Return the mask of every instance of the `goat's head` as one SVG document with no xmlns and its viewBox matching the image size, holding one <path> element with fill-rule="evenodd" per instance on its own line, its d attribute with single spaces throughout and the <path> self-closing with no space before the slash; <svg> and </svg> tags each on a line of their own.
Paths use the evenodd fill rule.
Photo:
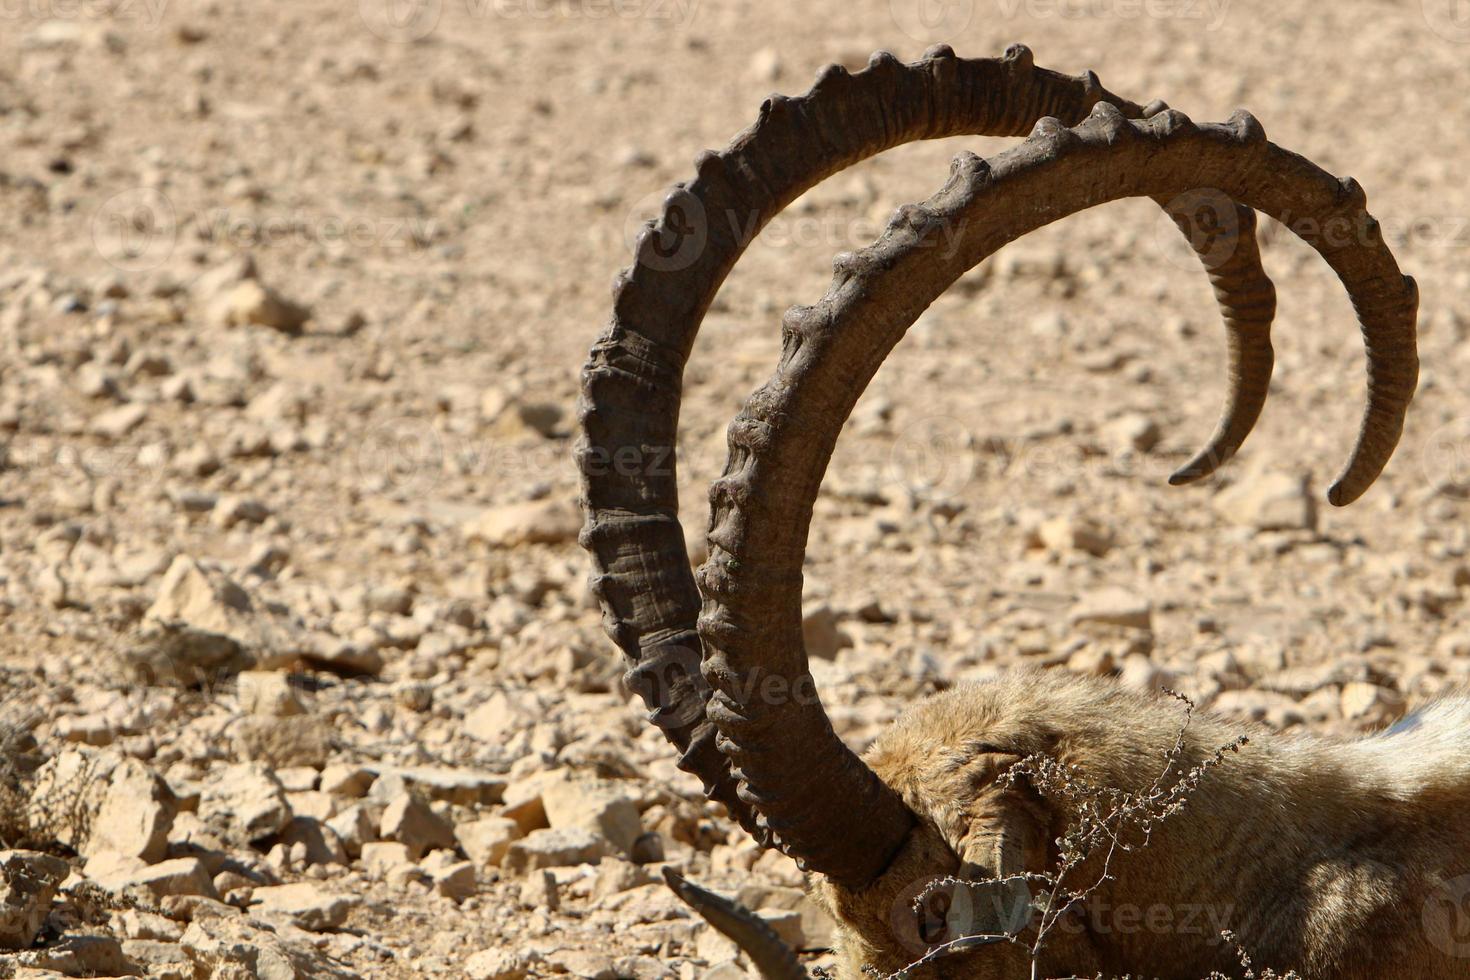
<svg viewBox="0 0 1470 980">
<path fill-rule="evenodd" d="M 1255 118 L 1240 112 L 1225 125 L 1199 125 L 1159 103 L 1143 108 L 1109 93 L 1091 72 L 1075 78 L 1036 68 L 1027 49 L 1014 45 L 1002 59 L 962 60 L 942 46 L 911 66 L 879 53 L 862 73 L 830 66 L 805 97 L 768 99 L 757 123 L 724 151 L 700 156 L 697 180 L 677 187 L 637 243 L 635 264 L 617 282 L 614 318 L 584 370 L 579 454 L 588 520 L 581 539 L 596 563 L 592 582 L 610 634 L 629 659 L 628 680 L 707 792 L 764 845 L 779 848 L 819 876 L 818 890 L 843 925 L 846 962 L 896 970 L 947 933 L 934 909 L 894 917 L 935 876 L 1005 877 L 1041 859 L 1050 832 L 1035 800 L 990 778 L 1021 746 L 981 746 L 964 764 L 964 778 L 979 788 L 962 811 L 921 791 L 910 759 L 880 743 L 865 763 L 836 737 L 811 683 L 801 630 L 801 569 L 813 504 L 840 428 L 884 358 L 922 311 L 960 276 L 1009 241 L 1062 217 L 1123 197 L 1148 196 L 1163 204 L 1195 243 L 1215 285 L 1227 326 L 1230 387 L 1224 413 L 1206 448 L 1171 479 L 1178 484 L 1203 477 L 1238 450 L 1261 409 L 1273 365 L 1268 331 L 1276 303 L 1254 239 L 1256 210 L 1280 218 L 1322 254 L 1343 281 L 1357 309 L 1368 352 L 1368 406 L 1353 457 L 1328 495 L 1335 505 L 1354 500 L 1374 482 L 1397 443 L 1417 379 L 1416 288 L 1398 269 L 1357 187 L 1270 143 Z M 1027 141 L 989 162 L 961 153 L 944 188 L 923 204 L 901 208 L 876 245 L 836 259 L 833 286 L 817 306 L 793 308 L 784 319 L 784 350 L 776 376 L 751 397 L 729 429 L 730 462 L 711 490 L 710 560 L 692 577 L 678 520 L 673 457 L 683 367 L 705 310 L 746 244 L 728 230 L 761 227 L 801 192 L 845 166 L 906 141 L 963 134 L 1024 135 Z M 1236 218 L 1225 243 L 1196 236 L 1189 193 L 1215 187 Z M 989 902 L 1003 925 L 1016 895 Z M 1356 228 L 1354 236 L 1328 236 L 1323 228 Z"/>
</svg>

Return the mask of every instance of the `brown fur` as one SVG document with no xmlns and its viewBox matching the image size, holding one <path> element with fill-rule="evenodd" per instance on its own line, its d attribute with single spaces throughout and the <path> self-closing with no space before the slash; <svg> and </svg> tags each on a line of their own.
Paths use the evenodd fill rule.
<svg viewBox="0 0 1470 980">
<path fill-rule="evenodd" d="M 1114 857 L 1113 875 L 1050 940 L 1041 963 L 1044 976 L 1124 975 L 1198 980 L 1213 970 L 1240 973 L 1239 960 L 1217 940 L 1220 929 L 1232 929 L 1259 968 L 1294 969 L 1307 979 L 1356 980 L 1470 976 L 1470 916 L 1461 912 L 1470 864 L 1470 701 L 1446 701 L 1412 717 L 1392 732 L 1356 739 L 1277 735 L 1199 714 L 1186 730 L 1182 768 L 1191 768 L 1243 733 L 1251 742 L 1208 774 L 1182 811 L 1158 826 L 1146 847 Z M 1000 873 L 987 857 L 1005 852 L 1005 873 L 1047 870 L 1067 817 L 1023 783 L 1005 786 L 996 779 L 1011 763 L 1038 752 L 1075 767 L 1087 782 L 1138 791 L 1153 783 L 1179 733 L 1182 713 L 1174 702 L 1135 694 L 1109 682 L 1021 670 L 999 681 L 951 690 L 907 711 L 872 747 L 865 761 L 918 815 L 919 823 L 890 869 L 867 889 L 852 893 L 821 880 L 816 894 L 840 922 L 842 975 L 857 978 L 864 966 L 894 973 L 923 955 L 910 903 L 925 880 L 961 872 Z M 997 944 L 937 961 L 914 976 L 989 978 L 1029 977 L 1028 954 L 1016 944 Z"/>
</svg>

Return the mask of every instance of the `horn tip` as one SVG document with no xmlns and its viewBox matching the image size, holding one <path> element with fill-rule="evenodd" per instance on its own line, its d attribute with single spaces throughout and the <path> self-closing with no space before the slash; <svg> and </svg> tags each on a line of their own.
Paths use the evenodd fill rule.
<svg viewBox="0 0 1470 980">
<path fill-rule="evenodd" d="M 1337 481 L 1328 489 L 1327 498 L 1330 504 L 1335 507 L 1344 507 L 1356 501 L 1362 494 L 1363 490 L 1350 487 L 1345 478 Z"/>
<path fill-rule="evenodd" d="M 1168 477 L 1168 485 L 1177 487 L 1195 484 L 1211 476 L 1229 459 L 1233 456 L 1239 444 L 1216 441 L 1212 441 L 1209 445 Z"/>
</svg>

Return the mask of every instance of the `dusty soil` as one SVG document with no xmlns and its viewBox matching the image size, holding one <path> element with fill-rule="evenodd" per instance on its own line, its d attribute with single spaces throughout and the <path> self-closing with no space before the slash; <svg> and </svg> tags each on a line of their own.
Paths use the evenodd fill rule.
<svg viewBox="0 0 1470 980">
<path fill-rule="evenodd" d="M 801 910 L 795 866 L 754 850 L 700 795 L 627 695 L 584 582 L 570 453 L 578 367 L 609 313 L 609 285 L 638 227 L 702 148 L 724 146 L 771 91 L 802 92 L 825 63 L 859 66 L 880 47 L 913 60 L 935 39 L 977 58 L 1024 40 L 1048 68 L 1097 71 L 1110 88 L 1141 102 L 1160 96 L 1200 121 L 1251 108 L 1273 140 L 1363 184 L 1400 261 L 1421 285 L 1423 382 L 1402 446 L 1380 484 L 1352 509 L 1313 506 L 1349 450 L 1364 397 L 1363 357 L 1349 303 L 1325 264 L 1281 227 L 1266 221 L 1264 259 L 1280 290 L 1276 378 L 1265 416 L 1239 459 L 1204 487 L 1170 490 L 1163 478 L 1207 436 L 1223 393 L 1223 345 L 1208 284 L 1156 207 L 1136 201 L 1092 211 L 1012 245 L 928 310 L 859 404 L 819 502 L 805 585 L 813 612 L 839 631 L 816 675 L 841 732 L 860 746 L 916 696 L 1026 661 L 1180 689 L 1215 709 L 1286 729 L 1353 730 L 1380 724 L 1470 675 L 1465 513 L 1470 494 L 1470 393 L 1458 383 L 1470 321 L 1470 184 L 1463 179 L 1470 31 L 1445 0 L 1343 0 L 1332 4 L 999 0 L 802 3 L 299 0 L 292 3 L 0 1 L 0 439 L 0 725 L 35 737 L 37 760 L 134 758 L 168 784 L 167 860 L 200 860 L 204 894 L 240 908 L 245 947 L 273 927 L 297 953 L 297 975 L 428 976 L 740 976 L 732 951 L 655 884 L 656 856 L 757 905 Z M 834 254 L 872 241 L 895 206 L 933 193 L 959 148 L 995 153 L 1004 141 L 964 139 L 904 147 L 836 177 L 777 220 L 735 269 L 705 325 L 687 377 L 683 448 L 687 525 L 703 527 L 703 487 L 723 464 L 723 425 L 777 360 L 780 311 L 823 294 Z M 0 958 L 14 968 L 122 973 L 116 955 L 152 976 L 238 976 L 244 954 L 202 944 L 196 906 L 134 879 L 140 866 L 31 829 L 74 867 L 33 950 Z M 565 776 L 599 814 L 609 786 L 638 810 L 642 852 L 597 837 L 590 857 L 534 871 L 466 841 L 468 825 L 513 813 L 517 837 L 552 819 L 536 814 L 543 787 Z M 269 835 L 234 834 L 210 787 L 239 778 L 250 761 L 290 806 Z M 239 648 L 221 663 L 158 663 L 163 619 L 231 637 Z M 256 892 L 292 881 L 351 899 L 325 916 L 273 907 Z M 366 823 L 320 853 L 287 834 L 285 819 L 326 825 L 354 807 Z M 85 878 L 165 913 L 175 929 L 110 906 L 80 921 Z M 384 824 L 405 795 L 460 838 Z M 77 936 L 114 937 L 123 944 L 78 954 Z M 824 927 L 806 910 L 803 943 L 820 947 Z"/>
</svg>

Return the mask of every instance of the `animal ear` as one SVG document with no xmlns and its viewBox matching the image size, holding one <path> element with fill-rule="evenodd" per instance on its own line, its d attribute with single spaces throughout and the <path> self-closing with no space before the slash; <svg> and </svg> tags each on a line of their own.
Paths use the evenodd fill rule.
<svg viewBox="0 0 1470 980">
<path fill-rule="evenodd" d="M 1046 827 L 1035 820 L 1028 807 L 1007 807 L 1004 814 L 991 817 L 975 826 L 960 853 L 962 864 L 960 877 L 969 884 L 954 896 L 948 932 L 956 939 L 956 928 L 964 928 L 968 935 L 1017 935 L 1024 930 L 1031 917 L 1032 894 L 1027 874 L 1043 870 Z"/>
<path fill-rule="evenodd" d="M 954 845 L 962 863 L 957 879 L 935 895 L 929 905 L 919 909 L 921 936 L 930 943 L 954 942 L 966 937 L 1019 935 L 1026 928 L 1032 914 L 1032 896 L 1027 875 L 1044 871 L 1051 821 L 1046 801 L 1023 784 L 1007 785 L 992 784 L 993 791 L 974 801 L 961 838 Z"/>
</svg>

